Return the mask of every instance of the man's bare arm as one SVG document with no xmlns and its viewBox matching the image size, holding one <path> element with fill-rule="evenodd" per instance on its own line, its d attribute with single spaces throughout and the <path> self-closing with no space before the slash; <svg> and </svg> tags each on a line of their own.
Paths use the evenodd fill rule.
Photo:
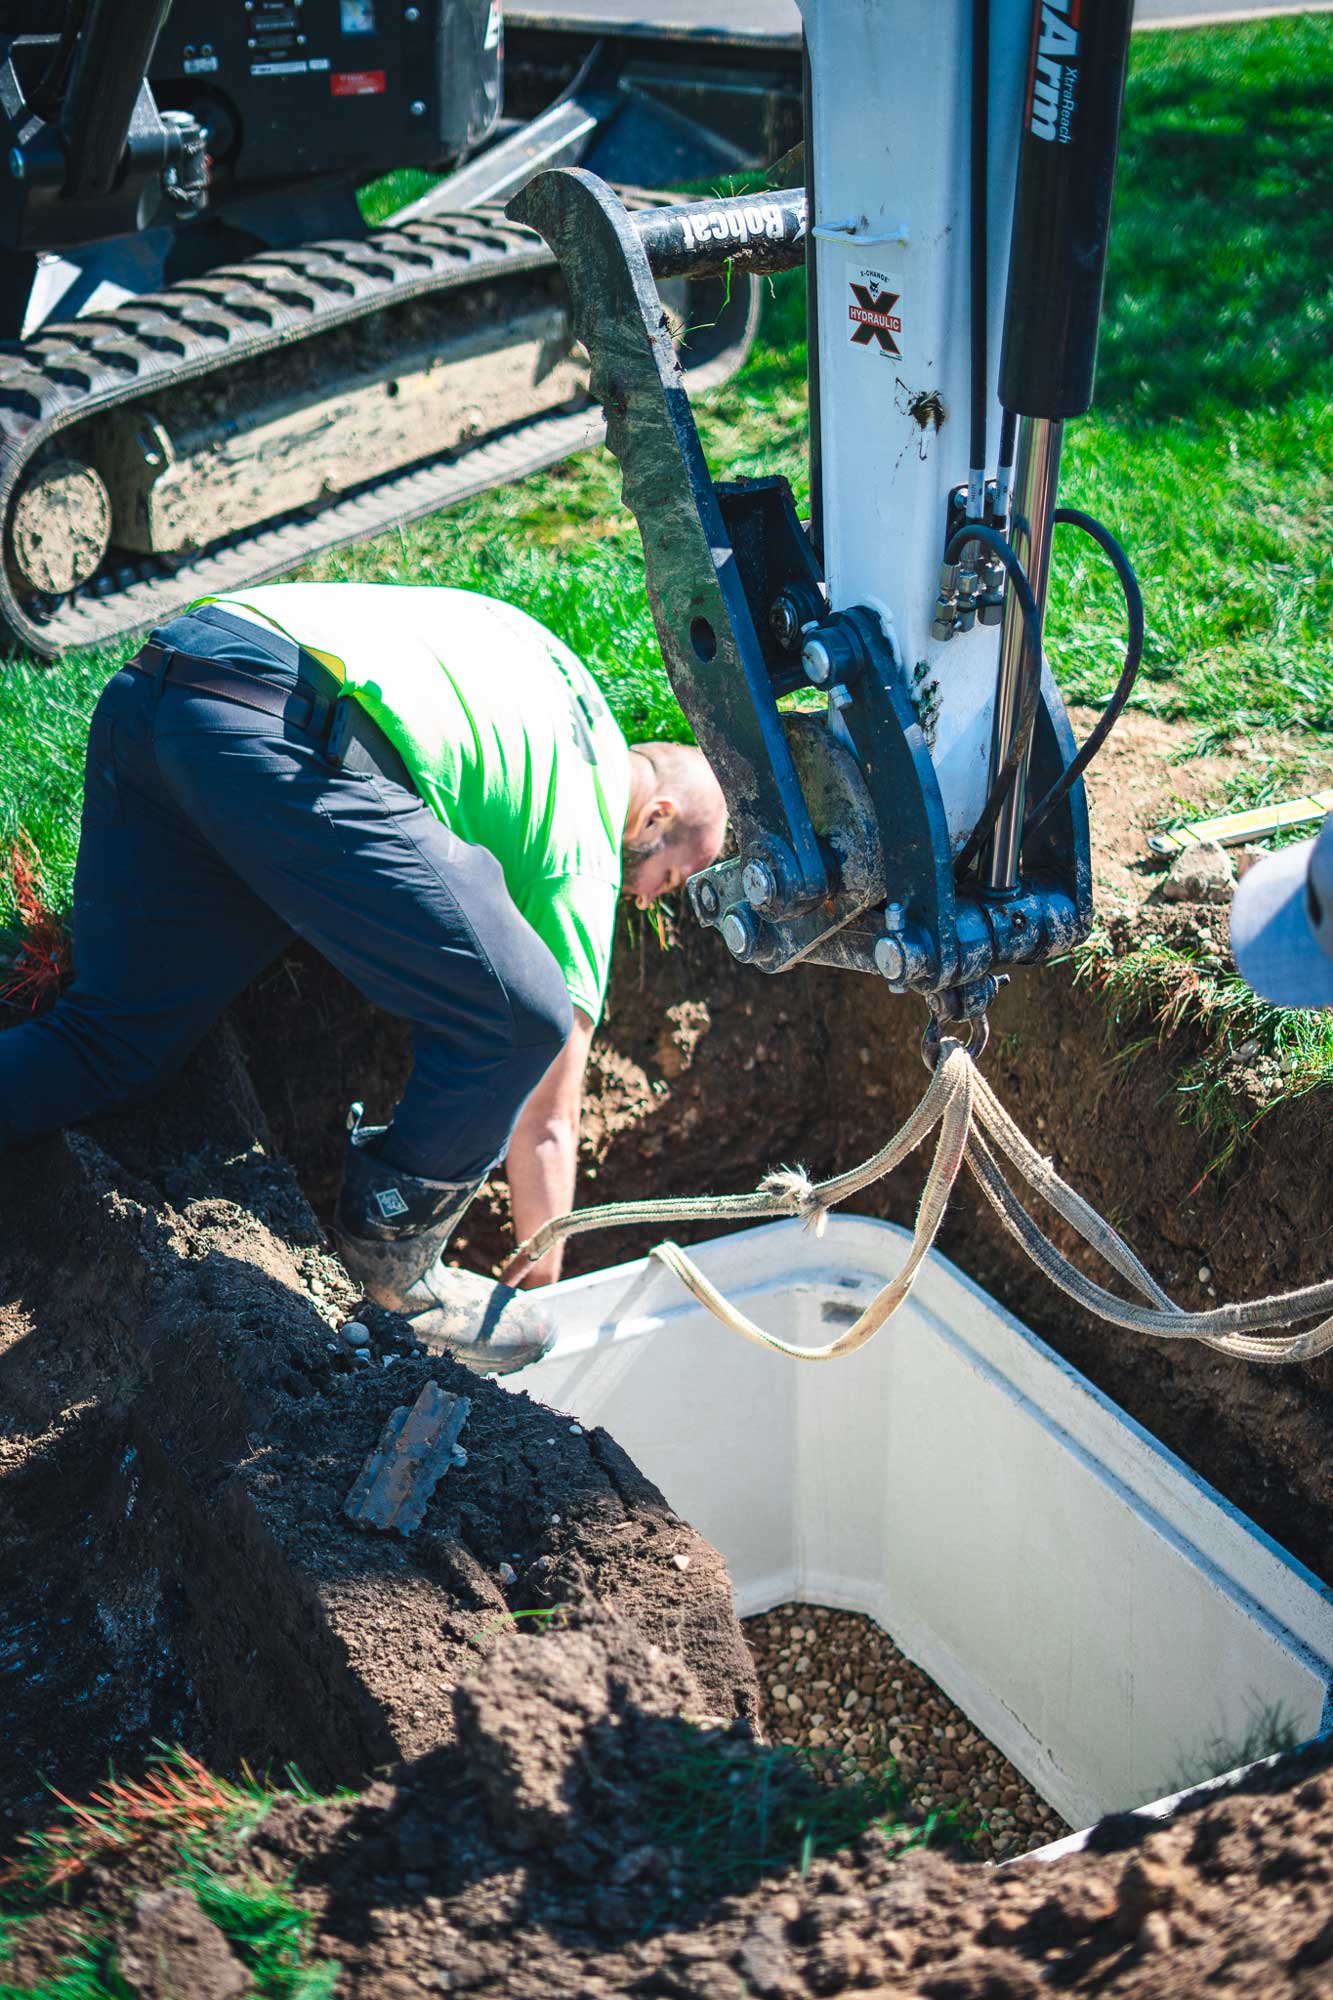
<svg viewBox="0 0 1333 2000">
<path fill-rule="evenodd" d="M 594 1027 L 592 1020 L 575 1007 L 573 1029 L 564 1048 L 531 1095 L 520 1116 L 510 1144 L 507 1166 L 515 1235 L 521 1244 L 544 1223 L 573 1207 L 577 1168 L 577 1153 L 584 1078 Z M 554 1282 L 560 1274 L 564 1251 L 561 1243 L 530 1267 L 515 1255 L 502 1273 L 504 1283 L 532 1288 Z"/>
</svg>

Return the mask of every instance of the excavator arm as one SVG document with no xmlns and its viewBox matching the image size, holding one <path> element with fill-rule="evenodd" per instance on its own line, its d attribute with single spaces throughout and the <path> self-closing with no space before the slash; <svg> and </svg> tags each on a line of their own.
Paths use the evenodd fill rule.
<svg viewBox="0 0 1333 2000">
<path fill-rule="evenodd" d="M 1053 527 L 1067 517 L 1109 551 L 1127 591 L 1131 638 L 1117 701 L 1127 698 L 1142 641 L 1141 602 L 1126 558 L 1098 523 L 1056 509 L 1063 421 L 1090 406 L 1132 0 L 1078 9 L 1073 0 L 953 0 L 928 10 L 900 0 L 869 9 L 802 0 L 808 56 L 807 184 L 770 204 L 801 224 L 774 232 L 810 277 L 811 518 L 803 523 L 783 478 L 714 483 L 705 465 L 683 383 L 663 331 L 643 216 L 631 223 L 611 190 L 588 173 L 553 171 L 531 182 L 507 211 L 543 234 L 560 260 L 644 548 L 649 594 L 671 683 L 728 796 L 738 851 L 690 881 L 692 908 L 738 958 L 772 974 L 807 960 L 869 971 L 926 999 L 934 1022 L 968 1021 L 976 1040 L 1006 969 L 1069 951 L 1092 922 L 1089 834 L 1081 774 L 1097 742 L 1079 750 L 1040 643 Z M 725 242 L 740 273 L 768 236 L 762 201 L 742 199 L 690 236 L 701 261 Z M 822 694 L 822 715 L 787 698 Z"/>
</svg>

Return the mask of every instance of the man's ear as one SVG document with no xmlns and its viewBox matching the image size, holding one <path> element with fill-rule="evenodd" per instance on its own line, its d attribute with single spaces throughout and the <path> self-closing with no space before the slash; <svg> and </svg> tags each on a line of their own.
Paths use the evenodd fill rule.
<svg viewBox="0 0 1333 2000">
<path fill-rule="evenodd" d="M 640 836 L 649 834 L 661 837 L 669 835 L 679 814 L 679 806 L 673 797 L 664 794 L 650 799 L 640 827 Z"/>
</svg>

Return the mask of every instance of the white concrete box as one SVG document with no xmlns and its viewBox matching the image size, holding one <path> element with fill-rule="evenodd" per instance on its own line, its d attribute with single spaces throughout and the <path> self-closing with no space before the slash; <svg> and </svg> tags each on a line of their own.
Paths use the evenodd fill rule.
<svg viewBox="0 0 1333 2000">
<path fill-rule="evenodd" d="M 1328 1727 L 1333 1680 L 1333 1593 L 943 1257 L 928 1259 L 911 1300 L 869 1346 L 837 1363 L 806 1365 L 761 1350 L 724 1329 L 651 1258 L 564 1282 L 545 1293 L 559 1327 L 554 1352 L 508 1382 L 586 1425 L 605 1425 L 680 1513 L 726 1556 L 741 1616 L 793 1599 L 869 1613 L 1073 1825 L 1145 1803 L 1260 1753 L 1254 1737 L 1272 1720 L 1302 1740 Z M 713 1282 L 771 1330 L 810 1346 L 822 1345 L 851 1320 L 907 1254 L 908 1232 L 892 1225 L 842 1214 L 819 1240 L 786 1221 L 715 1239 L 692 1252 Z"/>
</svg>

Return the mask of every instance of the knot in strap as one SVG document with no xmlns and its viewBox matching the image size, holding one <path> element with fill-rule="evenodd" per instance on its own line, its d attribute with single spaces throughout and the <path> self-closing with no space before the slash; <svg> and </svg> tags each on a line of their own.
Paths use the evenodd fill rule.
<svg viewBox="0 0 1333 2000">
<path fill-rule="evenodd" d="M 769 1172 L 760 1183 L 760 1192 L 782 1203 L 792 1215 L 802 1219 L 805 1230 L 820 1238 L 824 1234 L 830 1210 L 829 1204 L 822 1200 L 816 1186 L 801 1167 L 785 1167 Z"/>
</svg>

